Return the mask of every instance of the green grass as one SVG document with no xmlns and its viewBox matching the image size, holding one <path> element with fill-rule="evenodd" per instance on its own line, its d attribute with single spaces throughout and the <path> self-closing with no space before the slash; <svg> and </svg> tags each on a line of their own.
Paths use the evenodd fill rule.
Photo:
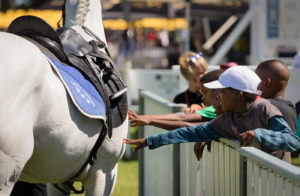
<svg viewBox="0 0 300 196">
<path fill-rule="evenodd" d="M 291 164 L 293 164 L 295 166 L 300 167 L 299 159 L 297 156 L 296 158 L 292 158 L 291 160 Z"/>
<path fill-rule="evenodd" d="M 138 194 L 138 161 L 136 160 L 131 160 L 129 161 L 122 161 L 119 163 L 118 176 L 116 186 L 114 191 L 113 196 L 137 196 Z"/>
<path fill-rule="evenodd" d="M 130 161 L 121 160 L 118 165 L 118 175 L 116 185 L 113 193 L 112 196 L 137 196 L 138 194 L 138 161 L 136 160 L 128 160 Z M 80 183 L 76 182 L 74 186 L 78 189 L 80 189 Z M 76 194 L 71 194 L 71 196 L 83 196 L 86 194 L 74 195 Z"/>
</svg>

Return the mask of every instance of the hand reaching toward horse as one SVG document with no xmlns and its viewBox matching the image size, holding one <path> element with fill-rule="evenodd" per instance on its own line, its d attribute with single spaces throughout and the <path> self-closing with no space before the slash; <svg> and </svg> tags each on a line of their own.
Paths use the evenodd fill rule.
<svg viewBox="0 0 300 196">
<path fill-rule="evenodd" d="M 146 117 L 141 116 L 143 115 L 137 115 L 134 111 L 130 110 L 128 110 L 128 118 L 130 123 L 131 121 L 131 125 L 129 126 L 134 127 L 139 126 L 150 125 L 151 121 L 152 120 Z"/>
<path fill-rule="evenodd" d="M 249 130 L 239 135 L 239 138 L 240 146 L 250 146 L 254 143 L 255 139 L 255 134 L 253 130 Z"/>
<path fill-rule="evenodd" d="M 137 140 L 128 139 L 124 138 L 126 139 L 123 139 L 123 141 L 125 144 L 136 145 L 136 147 L 131 150 L 134 152 L 135 152 L 140 149 L 145 147 L 148 146 L 147 139 L 148 138 L 135 139 Z"/>
</svg>

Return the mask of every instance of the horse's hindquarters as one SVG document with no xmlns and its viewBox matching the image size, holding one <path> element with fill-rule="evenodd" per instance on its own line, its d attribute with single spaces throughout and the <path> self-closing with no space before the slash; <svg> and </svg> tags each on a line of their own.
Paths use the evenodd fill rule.
<svg viewBox="0 0 300 196">
<path fill-rule="evenodd" d="M 42 106 L 39 112 L 39 117 L 34 127 L 35 141 L 35 149 L 33 155 L 26 166 L 21 176 L 23 180 L 34 182 L 62 182 L 70 179 L 78 172 L 86 160 L 103 127 L 103 122 L 100 120 L 91 119 L 81 114 L 74 105 L 68 95 L 62 83 L 58 78 L 56 74 L 51 70 L 46 74 L 43 98 Z"/>
<path fill-rule="evenodd" d="M 33 127 L 37 117 L 43 91 L 44 77 L 49 67 L 44 66 L 47 62 L 43 55 L 34 45 L 22 38 L 8 33 L 0 32 L 0 90 L 1 94 L 0 99 L 0 151 L 4 152 L 5 156 L 0 155 L 0 161 L 1 165 L 0 169 L 1 177 L 0 190 L 5 190 L 3 186 L 7 187 L 11 187 L 20 174 L 25 164 L 32 154 L 34 145 L 33 134 Z M 6 183 L 1 183 L 6 181 Z"/>
<path fill-rule="evenodd" d="M 12 169 L 0 166 L 0 189 L 4 190 L 4 186 L 8 192 L 19 175 L 21 170 L 25 166 L 19 180 L 35 183 L 48 182 L 56 183 L 68 180 L 78 172 L 88 157 L 91 150 L 94 145 L 103 126 L 102 121 L 88 118 L 81 114 L 75 107 L 68 96 L 62 83 L 53 71 L 45 57 L 38 48 L 26 40 L 17 36 L 6 33 L 0 33 L 0 91 L 4 96 L 0 96 L 0 150 L 14 159 L 10 159 L 0 154 L 0 162 L 9 164 Z M 120 127 L 113 129 L 112 138 L 106 138 L 102 146 L 98 152 L 98 159 L 88 172 L 90 180 L 100 172 L 102 177 L 97 179 L 104 182 L 99 185 L 112 188 L 117 176 L 113 174 L 114 169 L 124 153 L 125 147 L 122 140 L 127 136 L 128 126 L 127 118 Z M 12 179 L 11 185 L 7 186 L 7 178 Z M 4 171 L 6 175 L 2 175 Z"/>
<path fill-rule="evenodd" d="M 1 166 L 1 173 L 5 171 L 8 174 L 1 176 L 7 176 L 12 179 L 16 179 L 26 163 L 20 179 L 29 182 L 58 182 L 70 179 L 81 167 L 86 160 L 101 130 L 103 125 L 102 121 L 90 119 L 80 114 L 68 97 L 62 83 L 54 73 L 45 57 L 36 46 L 21 37 L 11 34 L 0 32 L 0 90 L 2 95 L 6 95 L 0 97 L 0 150 L 9 156 L 13 157 L 11 165 L 17 165 L 11 171 L 6 168 Z M 7 163 L 8 159 L 1 155 L 1 163 Z"/>
</svg>

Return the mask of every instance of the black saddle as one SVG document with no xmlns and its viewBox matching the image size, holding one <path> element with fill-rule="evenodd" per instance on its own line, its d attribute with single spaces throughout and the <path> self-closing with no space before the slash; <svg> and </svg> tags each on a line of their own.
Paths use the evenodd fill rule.
<svg viewBox="0 0 300 196">
<path fill-rule="evenodd" d="M 109 54 L 104 42 L 103 42 L 95 35 L 95 40 L 88 42 L 83 39 L 81 35 L 71 28 L 64 27 L 59 29 L 56 32 L 46 21 L 34 16 L 21 16 L 13 21 L 8 28 L 8 32 L 24 37 L 31 41 L 40 48 L 42 52 L 46 51 L 46 53 L 50 51 L 55 57 L 63 63 L 74 67 L 80 71 L 86 79 L 90 80 L 95 86 L 102 98 L 106 106 L 107 125 L 107 129 L 101 132 L 97 141 L 85 165 L 88 163 L 92 164 L 96 158 L 96 154 L 107 133 L 110 138 L 112 135 L 112 128 L 120 126 L 125 120 L 127 116 L 127 112 L 128 108 L 127 103 L 127 96 L 126 94 L 127 88 L 125 84 L 122 80 L 115 64 L 109 56 L 99 49 L 105 49 Z M 89 31 L 88 29 L 83 27 L 85 31 Z M 87 32 L 92 36 L 92 32 Z"/>
<path fill-rule="evenodd" d="M 42 19 L 34 16 L 29 15 L 27 16 L 22 16 L 15 19 L 9 26 L 7 32 L 9 32 L 20 36 L 25 37 L 32 39 L 40 44 L 45 47 L 57 57 L 60 61 L 65 62 L 67 61 L 67 58 L 63 50 L 63 46 L 62 45 L 58 35 L 54 29 L 46 22 Z"/>
</svg>

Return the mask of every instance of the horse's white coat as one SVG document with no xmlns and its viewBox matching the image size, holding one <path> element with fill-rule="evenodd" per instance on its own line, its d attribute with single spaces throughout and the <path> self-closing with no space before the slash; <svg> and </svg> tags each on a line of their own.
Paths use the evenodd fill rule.
<svg viewBox="0 0 300 196">
<path fill-rule="evenodd" d="M 62 83 L 52 69 L 45 57 L 35 45 L 20 37 L 8 33 L 0 32 L 0 39 L 0 155 L 0 195 L 9 195 L 15 182 L 18 178 L 23 181 L 35 183 L 40 182 L 61 183 L 71 178 L 76 174 L 87 159 L 90 152 L 98 137 L 99 133 L 103 126 L 103 121 L 90 119 L 81 114 L 75 107 L 68 96 Z M 127 120 L 119 127 L 114 129 L 112 139 L 106 138 L 98 153 L 98 159 L 92 167 L 88 168 L 77 178 L 82 181 L 86 189 L 86 195 L 110 195 L 115 184 L 117 171 L 117 164 L 126 149 L 122 140 L 127 136 L 128 122 Z M 105 39 L 101 15 L 101 1 L 91 0 L 89 10 L 83 23 L 104 41 Z M 67 24 L 72 26 L 70 14 L 77 13 L 76 5 L 80 1 L 69 0 L 67 4 Z M 49 184 L 49 195 L 62 195 Z M 88 39 L 89 35 L 83 35 Z"/>
</svg>

